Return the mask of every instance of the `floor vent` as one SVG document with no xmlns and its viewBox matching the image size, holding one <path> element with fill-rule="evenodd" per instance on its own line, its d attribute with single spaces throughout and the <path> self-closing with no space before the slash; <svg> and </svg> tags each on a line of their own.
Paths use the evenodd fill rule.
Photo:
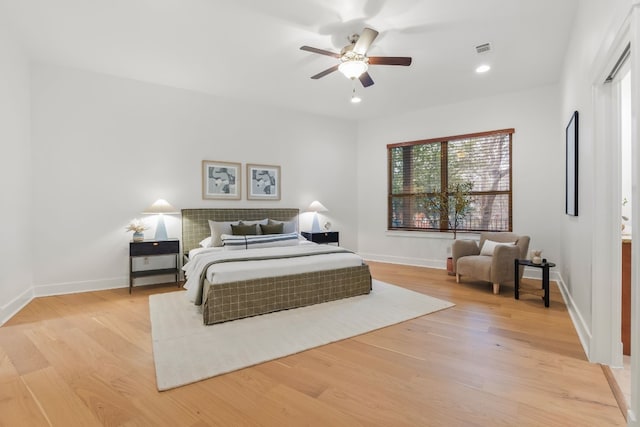
<svg viewBox="0 0 640 427">
<path fill-rule="evenodd" d="M 491 44 L 489 43 L 486 43 L 478 45 L 475 48 L 478 54 L 489 52 L 491 49 Z"/>
</svg>

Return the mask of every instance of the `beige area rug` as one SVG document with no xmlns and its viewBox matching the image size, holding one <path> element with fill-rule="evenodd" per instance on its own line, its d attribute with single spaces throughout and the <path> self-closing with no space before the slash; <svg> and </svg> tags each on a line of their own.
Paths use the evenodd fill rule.
<svg viewBox="0 0 640 427">
<path fill-rule="evenodd" d="M 451 307 L 455 304 L 374 280 L 372 293 L 366 295 L 207 326 L 203 325 L 202 316 L 198 308 L 187 301 L 186 292 L 175 292 L 149 296 L 153 348 L 158 389 L 162 391 L 184 385 L 351 337 Z"/>
</svg>

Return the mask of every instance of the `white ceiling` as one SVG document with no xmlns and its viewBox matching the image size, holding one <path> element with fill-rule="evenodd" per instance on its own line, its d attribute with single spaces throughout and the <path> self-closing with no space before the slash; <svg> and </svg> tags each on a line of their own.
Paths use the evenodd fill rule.
<svg viewBox="0 0 640 427">
<path fill-rule="evenodd" d="M 95 71 L 134 79 L 240 99 L 247 102 L 280 106 L 350 119 L 362 119 L 558 82 L 578 0 L 68 0 L 0 0 L 0 16 L 23 44 L 33 60 Z M 381 32 L 367 54 L 374 56 L 412 56 L 413 64 L 409 67 L 372 65 L 369 71 L 376 84 L 364 90 L 358 82 L 356 89 L 364 101 L 357 105 L 349 103 L 353 83 L 337 72 L 316 81 L 309 77 L 335 64 L 336 59 L 299 50 L 302 44 L 337 51 L 347 44 L 347 36 L 361 31 L 366 25 Z M 474 46 L 491 41 L 494 50 L 478 56 Z M 473 71 L 482 62 L 493 66 L 489 73 L 478 75 Z"/>
</svg>

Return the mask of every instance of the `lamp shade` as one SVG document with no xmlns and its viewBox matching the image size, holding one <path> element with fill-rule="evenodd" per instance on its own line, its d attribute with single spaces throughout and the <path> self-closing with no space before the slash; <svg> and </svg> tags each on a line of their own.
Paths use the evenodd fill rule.
<svg viewBox="0 0 640 427">
<path fill-rule="evenodd" d="M 179 214 L 179 211 L 164 199 L 159 199 L 141 213 L 146 214 L 155 214 L 159 216 L 156 228 L 155 236 L 155 240 L 164 241 L 168 239 L 167 232 L 165 224 L 163 214 Z"/>
<path fill-rule="evenodd" d="M 164 199 L 159 199 L 156 201 L 142 212 L 144 214 L 177 214 L 180 212 Z"/>
<path fill-rule="evenodd" d="M 325 206 L 320 203 L 319 201 L 315 200 L 309 206 L 307 210 L 307 211 L 312 212 L 327 212 L 328 210 Z"/>
</svg>

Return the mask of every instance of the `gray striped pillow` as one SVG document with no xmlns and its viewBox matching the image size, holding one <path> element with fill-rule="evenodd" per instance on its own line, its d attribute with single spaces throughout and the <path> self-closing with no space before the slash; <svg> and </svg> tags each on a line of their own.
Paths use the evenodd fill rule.
<svg viewBox="0 0 640 427">
<path fill-rule="evenodd" d="M 272 247 L 291 246 L 298 246 L 298 233 L 288 233 L 286 234 L 252 235 L 243 236 L 223 234 L 221 238 L 224 248 L 228 250 L 235 250 Z"/>
</svg>

